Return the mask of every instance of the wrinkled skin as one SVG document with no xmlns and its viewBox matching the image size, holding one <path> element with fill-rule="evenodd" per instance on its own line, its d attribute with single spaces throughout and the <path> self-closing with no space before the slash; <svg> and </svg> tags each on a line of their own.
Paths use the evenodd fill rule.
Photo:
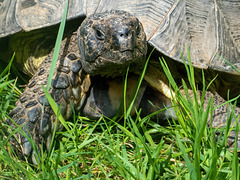
<svg viewBox="0 0 240 180">
<path fill-rule="evenodd" d="M 88 18 L 83 22 L 79 31 L 79 39 L 80 60 L 82 64 L 84 71 L 92 75 L 111 76 L 111 77 L 125 74 L 127 67 L 131 64 L 131 71 L 136 71 L 140 69 L 144 66 L 146 59 L 147 48 L 146 37 L 142 25 L 137 18 L 125 12 L 116 11 L 115 10 L 116 14 L 112 13 L 111 17 L 106 18 L 104 13 L 97 15 L 96 14 Z"/>
</svg>

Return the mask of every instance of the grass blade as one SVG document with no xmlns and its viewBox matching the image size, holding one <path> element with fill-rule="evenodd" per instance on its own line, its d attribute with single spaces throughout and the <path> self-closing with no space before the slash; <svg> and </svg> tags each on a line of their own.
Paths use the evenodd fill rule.
<svg viewBox="0 0 240 180">
<path fill-rule="evenodd" d="M 239 160 L 238 156 L 237 147 L 239 127 L 239 124 L 236 118 L 236 124 L 235 139 L 234 152 L 233 156 L 232 169 L 233 171 L 232 180 L 239 180 L 240 176 L 239 168 L 240 168 L 239 164 Z"/>
<path fill-rule="evenodd" d="M 190 175 L 191 179 L 196 180 L 198 179 L 196 174 L 195 169 L 193 165 L 188 157 L 186 153 L 185 148 L 182 142 L 181 142 L 179 133 L 176 134 L 177 142 L 182 153 L 186 164 L 188 168 Z"/>
<path fill-rule="evenodd" d="M 66 21 L 67 17 L 69 0 L 66 0 L 66 6 L 64 10 L 63 16 L 58 33 L 53 54 L 52 61 L 49 74 L 47 85 L 47 91 L 49 91 L 51 83 L 55 69 L 58 58 L 58 57 L 60 50 L 62 40 L 64 32 Z"/>
</svg>

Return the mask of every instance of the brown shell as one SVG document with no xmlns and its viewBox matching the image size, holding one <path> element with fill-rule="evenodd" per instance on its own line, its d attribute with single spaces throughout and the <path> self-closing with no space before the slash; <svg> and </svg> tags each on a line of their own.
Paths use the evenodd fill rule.
<svg viewBox="0 0 240 180">
<path fill-rule="evenodd" d="M 204 69 L 209 68 L 216 70 L 233 74 L 238 74 L 230 65 L 220 58 L 220 56 L 227 60 L 240 70 L 240 1 L 236 0 L 235 1 L 223 0 L 220 1 L 212 0 L 125 0 L 71 0 L 69 6 L 68 18 L 84 17 L 92 13 L 118 9 L 127 11 L 138 17 L 143 24 L 147 37 L 149 43 L 162 53 L 182 63 L 181 52 L 186 60 L 188 56 L 187 47 L 189 47 L 193 66 Z M 50 0 L 46 1 L 28 0 L 3 0 L 0 4 L 0 38 L 21 31 L 28 31 L 53 25 L 59 23 L 61 20 L 64 9 L 66 5 L 66 0 Z"/>
</svg>

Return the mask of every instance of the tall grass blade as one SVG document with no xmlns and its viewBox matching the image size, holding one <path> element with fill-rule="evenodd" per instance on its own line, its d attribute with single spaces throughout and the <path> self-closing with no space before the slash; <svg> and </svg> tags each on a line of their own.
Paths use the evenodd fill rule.
<svg viewBox="0 0 240 180">
<path fill-rule="evenodd" d="M 15 53 L 14 53 L 8 65 L 3 71 L 0 75 L 0 80 L 8 71 L 8 75 L 6 76 L 9 76 L 10 72 L 9 74 L 11 66 L 15 56 Z"/>
<path fill-rule="evenodd" d="M 236 125 L 235 138 L 234 151 L 233 155 L 232 170 L 233 171 L 232 174 L 232 180 L 238 180 L 240 179 L 240 175 L 239 168 L 240 170 L 239 161 L 237 149 L 238 141 L 239 124 L 239 122 L 237 121 L 238 117 L 236 120 Z"/>
<path fill-rule="evenodd" d="M 137 89 L 136 87 L 135 93 L 132 100 L 131 99 L 131 103 L 126 114 L 128 115 L 126 116 L 127 118 L 130 114 L 134 104 L 135 100 L 137 96 L 138 91 L 140 88 L 142 82 L 144 78 L 145 73 L 147 68 L 148 63 L 152 54 L 155 49 L 153 49 L 150 53 L 145 64 L 144 68 L 140 77 L 137 84 Z"/>
<path fill-rule="evenodd" d="M 54 73 L 56 65 L 57 62 L 60 49 L 63 36 L 66 22 L 68 10 L 69 2 L 69 0 L 66 0 L 66 7 L 65 7 L 62 19 L 58 33 L 56 41 L 54 48 L 53 57 L 52 56 L 52 61 L 49 74 L 47 85 L 47 91 L 49 91 L 51 83 Z"/>
<path fill-rule="evenodd" d="M 66 6 L 64 10 L 62 21 L 61 20 L 60 26 L 57 37 L 56 42 L 54 48 L 54 50 L 51 65 L 48 78 L 46 89 L 47 89 L 47 92 L 49 92 L 51 84 L 53 77 L 57 62 L 59 53 L 60 51 L 61 44 L 64 32 L 67 17 L 69 2 L 69 0 L 66 0 Z M 42 111 L 44 111 L 45 107 L 46 99 L 45 97 L 44 100 Z"/>
<path fill-rule="evenodd" d="M 58 106 L 51 96 L 48 92 L 46 88 L 42 85 L 42 88 L 48 101 L 52 108 L 55 114 L 63 125 L 67 130 L 68 131 L 70 132 L 70 130 L 66 123 L 66 122 L 61 114 L 60 112 L 59 114 L 59 108 Z"/>
<path fill-rule="evenodd" d="M 188 157 L 186 153 L 185 148 L 182 142 L 181 142 L 179 133 L 176 134 L 177 142 L 182 153 L 186 164 L 188 168 L 188 170 L 190 174 L 191 179 L 196 180 L 198 179 L 197 175 L 195 171 L 195 169 L 193 165 Z"/>
</svg>

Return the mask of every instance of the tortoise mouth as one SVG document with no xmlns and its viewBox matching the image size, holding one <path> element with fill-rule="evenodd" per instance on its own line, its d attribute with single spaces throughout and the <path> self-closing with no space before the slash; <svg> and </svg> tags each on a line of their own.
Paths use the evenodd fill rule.
<svg viewBox="0 0 240 180">
<path fill-rule="evenodd" d="M 83 67 L 86 72 L 91 75 L 95 76 L 97 75 L 109 77 L 113 77 L 120 76 L 126 73 L 126 72 L 129 66 L 130 67 L 130 71 L 134 72 L 143 69 L 146 59 L 144 54 L 137 48 L 132 49 L 134 50 L 127 49 L 120 51 L 119 50 L 113 51 L 109 51 L 100 55 L 96 57 L 94 62 L 93 63 L 89 62 L 83 62 Z"/>
</svg>

